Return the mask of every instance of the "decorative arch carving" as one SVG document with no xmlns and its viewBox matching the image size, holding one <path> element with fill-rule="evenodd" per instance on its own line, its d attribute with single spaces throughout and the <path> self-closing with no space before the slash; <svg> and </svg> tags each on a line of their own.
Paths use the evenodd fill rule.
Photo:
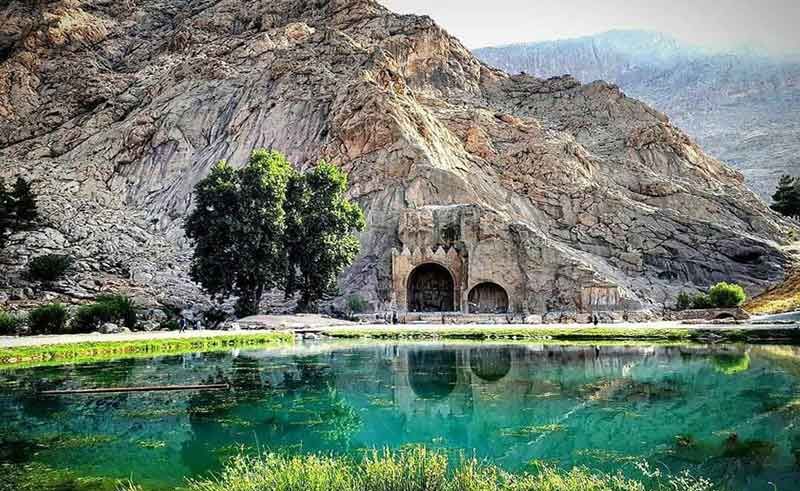
<svg viewBox="0 0 800 491">
<path fill-rule="evenodd" d="M 409 282 L 413 280 L 412 276 L 417 269 L 424 265 L 434 265 L 443 269 L 449 274 L 452 281 L 452 302 L 447 301 L 447 306 L 454 311 L 462 311 L 462 300 L 465 283 L 462 258 L 453 247 L 446 250 L 441 246 L 435 249 L 427 248 L 416 248 L 412 251 L 405 246 L 402 251 L 392 250 L 392 267 L 393 303 L 399 311 L 414 311 L 414 307 L 418 304 L 418 299 L 410 299 L 411 290 Z M 434 289 L 438 288 L 434 285 L 430 285 Z"/>
</svg>

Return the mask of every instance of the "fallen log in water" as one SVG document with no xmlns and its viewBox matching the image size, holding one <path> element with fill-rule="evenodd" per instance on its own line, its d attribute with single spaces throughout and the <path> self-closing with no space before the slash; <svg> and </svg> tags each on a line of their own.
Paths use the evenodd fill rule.
<svg viewBox="0 0 800 491">
<path fill-rule="evenodd" d="M 212 384 L 208 385 L 186 385 L 164 386 L 134 387 L 92 388 L 94 389 L 76 389 L 54 390 L 42 391 L 38 394 L 45 395 L 89 394 L 108 393 L 135 392 L 177 391 L 190 390 L 218 390 L 227 389 L 231 386 L 227 384 Z"/>
</svg>

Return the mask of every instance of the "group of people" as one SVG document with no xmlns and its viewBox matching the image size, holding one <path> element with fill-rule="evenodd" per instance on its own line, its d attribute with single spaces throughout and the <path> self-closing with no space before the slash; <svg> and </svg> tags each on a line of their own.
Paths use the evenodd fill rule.
<svg viewBox="0 0 800 491">
<path fill-rule="evenodd" d="M 178 319 L 179 332 L 183 332 L 187 329 L 198 330 L 202 330 L 203 328 L 202 324 L 201 324 L 200 320 L 188 319 L 185 317 L 181 316 L 179 320 Z"/>
<path fill-rule="evenodd" d="M 374 314 L 377 320 L 382 320 L 386 323 L 397 324 L 398 320 L 397 311 L 391 311 L 391 313 L 387 312 L 382 312 Z"/>
</svg>

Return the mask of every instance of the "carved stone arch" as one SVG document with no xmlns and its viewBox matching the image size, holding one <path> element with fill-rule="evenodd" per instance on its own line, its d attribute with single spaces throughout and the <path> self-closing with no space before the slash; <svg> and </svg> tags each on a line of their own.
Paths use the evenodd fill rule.
<svg viewBox="0 0 800 491">
<path fill-rule="evenodd" d="M 463 259 L 454 248 L 446 250 L 442 247 L 433 248 L 429 247 L 416 247 L 412 249 L 404 245 L 402 252 L 392 253 L 392 303 L 399 311 L 408 312 L 430 311 L 439 312 L 455 312 L 462 311 L 462 304 L 466 295 L 466 282 Z M 439 267 L 448 272 L 446 276 L 440 274 L 437 281 L 440 285 L 433 284 L 423 285 L 416 282 L 420 279 L 416 276 L 425 270 L 417 268 L 433 268 Z M 420 286 L 422 290 L 428 290 L 429 301 L 420 302 L 420 296 L 412 297 L 410 293 L 420 291 Z M 449 299 L 450 295 L 438 294 L 439 302 L 430 299 L 438 295 L 430 293 L 445 288 L 452 293 L 452 306 Z M 452 291 L 447 280 L 448 276 L 452 281 Z"/>
<path fill-rule="evenodd" d="M 435 261 L 428 261 L 417 266 L 409 273 L 406 287 L 407 291 L 407 311 L 412 312 L 452 312 L 457 310 L 456 297 L 456 276 L 447 266 Z"/>
<path fill-rule="evenodd" d="M 473 286 L 468 295 L 468 305 L 470 313 L 506 313 L 510 311 L 510 300 L 506 289 L 497 283 L 489 281 L 484 281 Z"/>
</svg>

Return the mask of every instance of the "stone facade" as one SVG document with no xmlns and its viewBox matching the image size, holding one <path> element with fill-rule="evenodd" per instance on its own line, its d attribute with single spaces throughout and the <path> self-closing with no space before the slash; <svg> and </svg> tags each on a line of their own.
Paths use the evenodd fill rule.
<svg viewBox="0 0 800 491">
<path fill-rule="evenodd" d="M 581 293 L 581 302 L 580 306 L 584 311 L 591 310 L 617 310 L 621 307 L 622 301 L 620 297 L 619 290 L 616 285 L 610 284 L 597 284 L 584 286 Z"/>
<path fill-rule="evenodd" d="M 451 247 L 446 251 L 440 246 L 434 250 L 430 248 L 416 248 L 412 251 L 408 247 L 404 247 L 399 253 L 397 249 L 392 249 L 393 293 L 392 303 L 403 311 L 409 310 L 409 282 L 414 272 L 425 265 L 434 264 L 443 267 L 451 278 L 453 288 L 452 295 L 453 311 L 460 310 L 465 286 L 465 276 L 463 260 L 455 248 Z"/>
<path fill-rule="evenodd" d="M 562 252 L 543 242 L 538 249 L 530 249 L 530 239 L 521 242 L 515 229 L 499 214 L 475 203 L 446 206 L 429 206 L 405 209 L 401 214 L 397 234 L 402 246 L 393 248 L 391 254 L 391 309 L 404 313 L 457 312 L 463 314 L 544 314 L 559 309 L 552 306 L 570 304 L 574 312 L 619 311 L 638 308 L 623 297 L 624 292 L 613 283 L 591 271 L 580 269 L 553 268 L 551 264 L 563 262 Z"/>
</svg>

